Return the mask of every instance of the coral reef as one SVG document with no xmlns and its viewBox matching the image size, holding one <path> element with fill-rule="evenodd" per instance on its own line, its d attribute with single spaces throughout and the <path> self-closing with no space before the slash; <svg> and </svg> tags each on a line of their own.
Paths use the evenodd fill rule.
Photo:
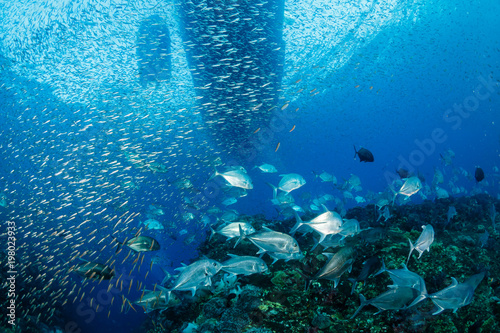
<svg viewBox="0 0 500 333">
<path fill-rule="evenodd" d="M 375 316 L 376 309 L 368 306 L 353 319 L 349 319 L 359 305 L 359 292 L 369 299 L 383 293 L 392 282 L 387 273 L 368 278 L 366 282 L 360 283 L 351 296 L 351 283 L 343 275 L 337 288 L 333 288 L 333 282 L 325 280 L 310 280 L 326 262 L 320 245 L 313 251 L 314 240 L 310 233 L 296 238 L 305 255 L 302 260 L 279 261 L 271 266 L 272 259 L 266 256 L 262 257 L 270 267 L 268 273 L 237 277 L 241 290 L 237 293 L 229 288 L 221 289 L 214 293 L 192 299 L 184 299 L 182 305 L 152 316 L 156 322 L 169 321 L 168 328 L 171 332 L 181 332 L 186 322 L 195 322 L 198 326 L 198 332 L 298 332 L 493 332 L 499 330 L 498 319 L 500 315 L 500 267 L 495 255 L 500 249 L 499 234 L 494 231 L 488 212 L 492 204 L 499 204 L 494 198 L 483 195 L 471 197 L 449 198 L 425 202 L 419 205 L 407 205 L 390 207 L 393 218 L 382 224 L 378 224 L 374 206 L 358 207 L 347 212 L 346 217 L 358 219 L 364 232 L 346 239 L 346 245 L 356 247 L 357 255 L 350 277 L 357 277 L 364 261 L 374 255 L 381 256 L 388 269 L 401 268 L 409 253 L 408 239 L 415 241 L 420 235 L 422 225 L 431 224 L 435 230 L 435 240 L 428 252 L 423 253 L 420 260 L 415 252 L 408 262 L 408 268 L 424 278 L 429 295 L 450 286 L 452 276 L 461 282 L 472 275 L 487 269 L 486 278 L 479 284 L 471 304 L 461 308 L 454 315 L 450 309 L 438 315 L 431 315 L 435 310 L 431 300 L 425 300 L 415 306 L 397 311 L 385 311 Z M 243 255 L 255 255 L 256 249 L 245 240 L 234 250 L 233 243 L 213 240 L 200 245 L 199 252 L 216 260 L 223 260 L 228 252 Z M 262 216 L 245 217 L 257 230 L 263 225 L 271 226 L 276 230 L 288 233 L 295 221 L 266 221 Z M 458 213 L 450 223 L 444 223 L 448 209 L 452 203 Z M 486 229 L 489 233 L 487 246 L 480 247 L 478 240 Z"/>
</svg>

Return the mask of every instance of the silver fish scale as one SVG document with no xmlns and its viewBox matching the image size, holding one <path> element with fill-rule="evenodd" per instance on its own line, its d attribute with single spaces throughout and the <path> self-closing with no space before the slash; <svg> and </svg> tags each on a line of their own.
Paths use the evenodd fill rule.
<svg viewBox="0 0 500 333">
<path fill-rule="evenodd" d="M 276 252 L 295 253 L 300 252 L 299 246 L 294 238 L 286 234 L 274 231 L 266 231 L 246 236 L 253 243 L 262 251 L 272 252 Z"/>
<path fill-rule="evenodd" d="M 191 290 L 193 295 L 196 291 L 197 287 L 212 285 L 210 278 L 214 275 L 221 269 L 222 265 L 215 260 L 207 259 L 203 259 L 193 263 L 190 265 L 183 268 L 175 283 L 174 287 L 170 290 Z"/>
</svg>

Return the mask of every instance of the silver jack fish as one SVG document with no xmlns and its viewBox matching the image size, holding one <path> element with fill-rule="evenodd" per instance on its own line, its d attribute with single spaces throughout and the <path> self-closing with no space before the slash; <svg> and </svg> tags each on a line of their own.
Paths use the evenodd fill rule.
<svg viewBox="0 0 500 333">
<path fill-rule="evenodd" d="M 180 267 L 175 269 L 181 272 L 174 283 L 173 287 L 167 291 L 168 299 L 169 301 L 171 292 L 175 290 L 186 291 L 191 291 L 193 297 L 195 295 L 197 288 L 211 286 L 211 277 L 218 273 L 222 267 L 221 263 L 211 259 L 201 259 L 188 266 Z"/>
<path fill-rule="evenodd" d="M 160 244 L 154 238 L 147 236 L 137 236 L 123 242 L 119 242 L 115 237 L 114 240 L 119 244 L 116 251 L 118 253 L 120 246 L 124 245 L 136 252 L 143 252 L 156 251 L 160 249 Z"/>
<path fill-rule="evenodd" d="M 430 251 L 430 245 L 433 243 L 434 239 L 434 230 L 432 226 L 430 225 L 425 225 L 421 227 L 424 229 L 414 245 L 413 244 L 409 238 L 410 250 L 406 264 L 408 264 L 408 262 L 410 258 L 413 251 L 413 250 L 417 250 L 419 253 L 419 257 L 417 258 L 420 258 L 424 251 Z"/>
<path fill-rule="evenodd" d="M 264 227 L 264 231 L 257 232 L 249 235 L 245 235 L 240 225 L 240 237 L 235 246 L 235 247 L 239 244 L 241 240 L 246 239 L 250 240 L 251 242 L 259 248 L 258 254 L 269 252 L 276 252 L 289 254 L 298 253 L 301 251 L 296 240 L 292 237 L 286 234 L 274 231 L 268 228 Z"/>
<path fill-rule="evenodd" d="M 330 259 L 325 265 L 313 278 L 314 280 L 321 279 L 325 279 L 330 280 L 334 282 L 334 287 L 336 288 L 341 277 L 346 271 L 350 272 L 355 259 L 355 252 L 354 248 L 350 247 L 344 247 L 334 254 L 330 253 L 322 253 Z"/>
<path fill-rule="evenodd" d="M 79 259 L 83 262 L 73 267 L 73 271 L 79 275 L 84 278 L 99 280 L 110 280 L 115 274 L 114 269 L 106 265 L 94 262 L 87 261 L 83 259 Z"/>
<path fill-rule="evenodd" d="M 228 254 L 231 258 L 223 262 L 221 269 L 226 272 L 230 274 L 237 275 L 249 275 L 257 273 L 262 273 L 268 270 L 266 263 L 260 258 L 251 256 L 240 256 Z"/>
</svg>

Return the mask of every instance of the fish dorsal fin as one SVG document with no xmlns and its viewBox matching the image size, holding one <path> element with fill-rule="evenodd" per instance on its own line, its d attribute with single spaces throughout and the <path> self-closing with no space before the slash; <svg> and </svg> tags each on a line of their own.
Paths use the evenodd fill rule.
<svg viewBox="0 0 500 333">
<path fill-rule="evenodd" d="M 329 259 L 331 259 L 334 255 L 333 253 L 327 252 L 325 252 L 321 253 Z"/>
<path fill-rule="evenodd" d="M 259 250 L 256 254 L 263 254 L 269 251 L 266 251 L 268 250 L 261 248 L 263 247 L 259 247 L 258 246 Z"/>
<path fill-rule="evenodd" d="M 329 212 L 328 208 L 323 204 L 321 204 L 321 205 L 325 212 Z"/>
<path fill-rule="evenodd" d="M 458 285 L 458 281 L 453 277 L 451 277 L 452 283 L 450 286 L 450 287 L 454 287 Z"/>
<path fill-rule="evenodd" d="M 175 270 L 181 272 L 188 266 L 183 263 L 180 264 L 184 265 L 182 267 L 178 267 L 173 270 Z"/>
<path fill-rule="evenodd" d="M 240 256 L 233 254 L 227 254 L 228 256 L 232 258 L 236 258 L 240 257 Z"/>
<path fill-rule="evenodd" d="M 170 290 L 166 288 L 158 285 L 155 287 L 161 291 L 169 292 L 168 291 Z"/>
<path fill-rule="evenodd" d="M 275 231 L 265 226 L 263 226 L 262 229 L 264 229 L 266 231 Z"/>
</svg>

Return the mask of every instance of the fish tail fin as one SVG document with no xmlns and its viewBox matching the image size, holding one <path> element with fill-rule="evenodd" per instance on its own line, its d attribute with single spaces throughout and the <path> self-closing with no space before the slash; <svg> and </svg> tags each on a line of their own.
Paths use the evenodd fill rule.
<svg viewBox="0 0 500 333">
<path fill-rule="evenodd" d="M 317 240 L 315 240 L 315 244 L 314 245 L 311 249 L 310 251 L 312 251 L 310 252 L 314 251 L 315 248 L 319 245 L 319 241 Z"/>
<path fill-rule="evenodd" d="M 357 280 L 353 278 L 349 278 L 348 281 L 349 281 L 353 284 L 352 287 L 351 291 L 351 295 L 353 294 L 356 288 L 357 282 Z"/>
<path fill-rule="evenodd" d="M 273 192 L 273 200 L 276 200 L 277 198 L 277 187 L 272 184 L 268 182 L 265 183 L 272 188 Z"/>
<path fill-rule="evenodd" d="M 209 241 L 211 241 L 211 240 L 215 233 L 216 233 L 214 229 L 210 226 L 211 234 L 209 238 Z"/>
<path fill-rule="evenodd" d="M 112 237 L 115 243 L 116 241 L 117 245 L 118 243 L 117 248 L 115 252 L 115 254 L 119 252 L 120 248 L 123 244 L 124 243 L 119 242 L 114 236 L 110 235 L 110 237 Z"/>
<path fill-rule="evenodd" d="M 299 270 L 296 270 L 296 272 L 300 275 L 301 275 L 305 282 L 305 290 L 306 292 L 309 288 L 314 278 L 309 276 L 305 274 Z"/>
<path fill-rule="evenodd" d="M 214 174 L 210 176 L 209 180 L 208 178 L 209 181 L 213 179 L 219 175 L 220 175 L 217 170 L 215 166 L 214 169 Z"/>
<path fill-rule="evenodd" d="M 373 275 L 374 276 L 376 276 L 386 271 L 387 271 L 384 260 L 383 259 L 382 257 L 381 262 L 381 266 L 383 266 L 379 269 L 380 270 Z"/>
<path fill-rule="evenodd" d="M 350 318 L 351 319 L 353 319 L 366 304 L 367 306 L 367 301 L 365 297 L 361 294 L 360 295 L 360 305 L 356 311 Z"/>
<path fill-rule="evenodd" d="M 427 293 L 422 293 L 422 294 L 416 297 L 411 304 L 408 305 L 407 308 L 411 307 L 417 304 L 423 300 L 427 298 Z"/>
<path fill-rule="evenodd" d="M 391 188 L 391 190 L 394 192 L 394 196 L 392 202 L 392 206 L 394 206 L 395 200 L 398 193 L 396 192 Z"/>
<path fill-rule="evenodd" d="M 355 153 L 354 155 L 354 159 L 355 159 L 358 152 L 357 151 L 355 147 L 355 145 L 353 145 Z"/>
<path fill-rule="evenodd" d="M 408 239 L 410 246 L 410 251 L 407 259 L 406 264 L 407 265 L 411 256 L 412 253 L 415 248 L 410 239 Z"/>
<path fill-rule="evenodd" d="M 293 235 L 297 230 L 299 228 L 304 224 L 300 217 L 296 211 L 294 211 L 294 214 L 296 219 L 296 223 L 292 229 L 291 228 L 290 234 L 292 234 Z"/>
<path fill-rule="evenodd" d="M 241 227 L 241 224 L 238 225 L 239 228 L 240 236 L 236 242 L 233 248 L 235 248 L 244 238 L 245 240 L 245 235 Z"/>
</svg>

